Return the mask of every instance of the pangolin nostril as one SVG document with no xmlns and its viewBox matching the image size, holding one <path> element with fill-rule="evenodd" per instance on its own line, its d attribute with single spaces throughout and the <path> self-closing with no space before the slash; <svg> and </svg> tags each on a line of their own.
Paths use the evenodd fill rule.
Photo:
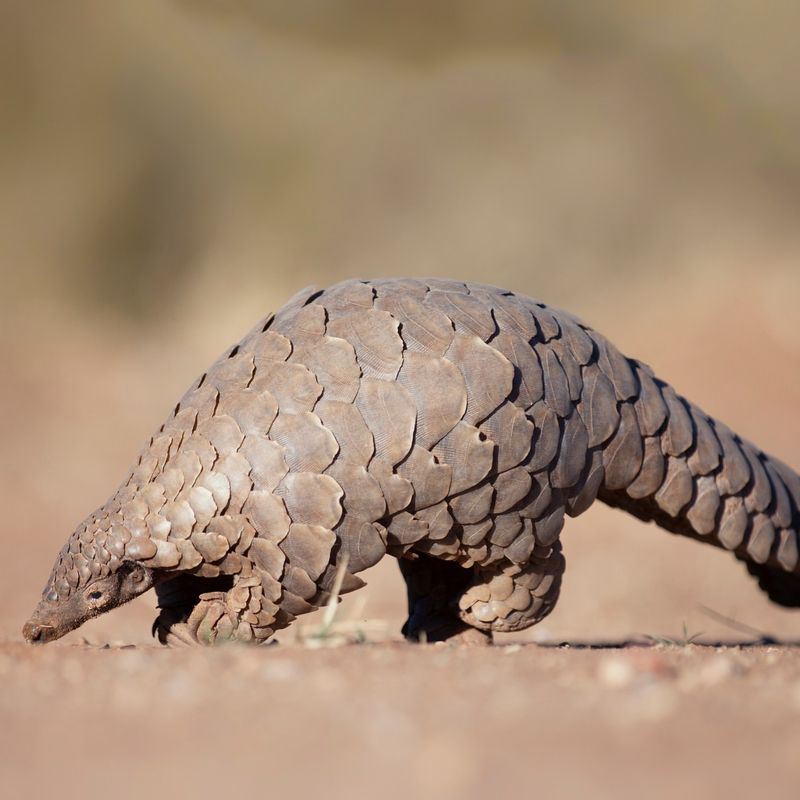
<svg viewBox="0 0 800 800">
<path fill-rule="evenodd" d="M 46 631 L 51 629 L 50 626 L 43 626 L 30 621 L 25 624 L 22 631 L 24 637 L 28 642 L 33 643 L 44 641 Z"/>
</svg>

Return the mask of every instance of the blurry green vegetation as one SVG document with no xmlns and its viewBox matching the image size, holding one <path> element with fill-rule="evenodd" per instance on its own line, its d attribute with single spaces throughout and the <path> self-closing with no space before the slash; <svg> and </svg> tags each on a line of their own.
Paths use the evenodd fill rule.
<svg viewBox="0 0 800 800">
<path fill-rule="evenodd" d="M 800 80 L 796 66 L 797 4 L 786 0 L 664 4 L 621 0 L 600 4 L 549 2 L 311 2 L 185 0 L 108 3 L 0 0 L 0 260 L 6 274 L 2 305 L 6 311 L 46 298 L 74 313 L 97 308 L 134 321 L 184 313 L 199 297 L 270 292 L 278 298 L 307 282 L 325 283 L 352 274 L 441 274 L 495 282 L 557 300 L 666 270 L 697 269 L 706 254 L 795 248 L 800 186 Z"/>
</svg>

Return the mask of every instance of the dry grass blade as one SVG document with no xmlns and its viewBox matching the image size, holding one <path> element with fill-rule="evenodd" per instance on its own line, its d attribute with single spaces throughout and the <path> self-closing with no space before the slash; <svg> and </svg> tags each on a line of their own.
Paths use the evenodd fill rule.
<svg viewBox="0 0 800 800">
<path fill-rule="evenodd" d="M 766 644 L 769 643 L 774 643 L 778 641 L 773 635 L 767 633 L 762 630 L 723 614 L 703 604 L 698 604 L 699 610 L 712 619 L 730 628 L 746 635 L 753 636 L 756 641 Z"/>
<path fill-rule="evenodd" d="M 344 552 L 339 562 L 331 591 L 330 597 L 325 608 L 322 624 L 316 638 L 325 638 L 329 633 L 337 612 L 339 604 L 339 597 L 344 577 L 346 573 L 349 560 L 349 554 Z"/>
</svg>

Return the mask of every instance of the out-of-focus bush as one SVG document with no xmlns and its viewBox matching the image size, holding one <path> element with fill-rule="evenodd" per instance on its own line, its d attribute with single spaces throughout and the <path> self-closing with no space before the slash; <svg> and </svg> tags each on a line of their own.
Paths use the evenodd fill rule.
<svg viewBox="0 0 800 800">
<path fill-rule="evenodd" d="M 269 305 L 303 282 L 326 282 L 352 274 L 427 273 L 490 280 L 567 303 L 610 286 L 707 269 L 722 273 L 759 262 L 760 271 L 785 272 L 797 243 L 796 224 L 800 183 L 800 110 L 794 36 L 799 15 L 793 2 L 633 3 L 620 0 L 604 4 L 447 2 L 337 3 L 197 0 L 95 4 L 3 0 L 0 10 L 0 261 L 4 269 L 4 317 L 42 302 L 87 320 L 129 319 L 157 332 L 159 320 L 183 318 L 204 302 L 242 303 L 260 294 Z"/>
</svg>

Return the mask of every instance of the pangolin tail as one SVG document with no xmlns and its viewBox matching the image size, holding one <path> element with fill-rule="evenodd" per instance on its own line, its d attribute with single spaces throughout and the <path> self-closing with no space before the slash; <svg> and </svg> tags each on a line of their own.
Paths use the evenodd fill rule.
<svg viewBox="0 0 800 800">
<path fill-rule="evenodd" d="M 625 442 L 619 431 L 606 447 L 629 447 L 635 464 L 642 463 L 636 476 L 607 474 L 599 494 L 600 499 L 670 531 L 704 541 L 733 552 L 742 561 L 774 603 L 800 608 L 800 476 L 785 464 L 733 433 L 730 429 L 675 393 L 671 386 L 655 378 L 646 365 L 629 360 L 640 390 L 619 408 L 623 428 L 627 417 L 631 430 Z"/>
</svg>

